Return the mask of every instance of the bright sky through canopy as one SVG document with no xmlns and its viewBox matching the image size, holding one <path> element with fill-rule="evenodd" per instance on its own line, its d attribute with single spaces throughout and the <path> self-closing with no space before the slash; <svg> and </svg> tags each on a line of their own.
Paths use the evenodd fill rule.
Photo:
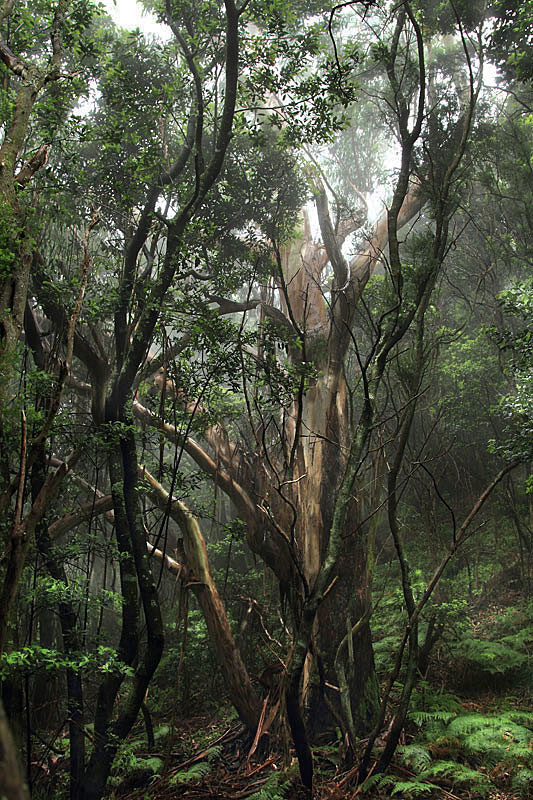
<svg viewBox="0 0 533 800">
<path fill-rule="evenodd" d="M 170 33 L 167 27 L 158 23 L 153 15 L 143 10 L 140 4 L 133 0 L 104 0 L 104 4 L 108 13 L 118 26 L 128 29 L 140 28 L 143 33 L 149 34 L 163 38 L 168 38 Z"/>
</svg>

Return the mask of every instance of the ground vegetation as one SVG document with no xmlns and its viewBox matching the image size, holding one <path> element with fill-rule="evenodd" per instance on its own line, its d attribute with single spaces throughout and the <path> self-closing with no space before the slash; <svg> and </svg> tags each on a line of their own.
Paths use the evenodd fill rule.
<svg viewBox="0 0 533 800">
<path fill-rule="evenodd" d="M 116 28 L 97 3 L 31 1 L 1 5 L 2 142 L 0 146 L 0 489 L 2 548 L 0 567 L 0 793 L 10 798 L 213 797 L 291 798 L 372 796 L 527 797 L 532 777 L 530 697 L 532 528 L 531 228 L 533 144 L 528 4 L 444 2 L 360 3 L 152 0 L 144 5 L 169 30 L 166 40 Z"/>
</svg>

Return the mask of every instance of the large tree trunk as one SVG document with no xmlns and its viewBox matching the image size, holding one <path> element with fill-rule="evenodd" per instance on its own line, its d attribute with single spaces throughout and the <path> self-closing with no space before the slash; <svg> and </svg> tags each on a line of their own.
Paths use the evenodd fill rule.
<svg viewBox="0 0 533 800">
<path fill-rule="evenodd" d="M 340 642 L 355 623 L 364 616 L 369 603 L 367 579 L 370 565 L 366 529 L 360 527 L 357 503 L 352 500 L 343 535 L 343 543 L 329 589 L 317 610 L 313 643 L 315 664 L 306 701 L 310 736 L 328 737 L 339 724 L 341 709 L 335 660 Z M 306 475 L 298 484 L 298 494 L 295 500 L 299 514 L 296 530 L 296 537 L 303 557 L 304 572 L 309 588 L 313 588 L 326 554 L 331 528 L 335 497 L 345 464 L 346 446 L 344 442 L 347 425 L 339 425 L 339 417 L 348 418 L 343 380 L 340 375 L 341 380 L 332 381 L 326 409 L 313 393 L 304 401 L 303 428 L 308 432 L 299 451 L 296 475 Z M 346 672 L 356 735 L 364 735 L 372 728 L 377 714 L 379 701 L 369 623 L 367 619 L 360 626 L 351 646 L 345 649 L 340 657 L 347 662 Z M 321 659 L 321 675 L 317 668 L 316 659 Z"/>
<path fill-rule="evenodd" d="M 305 219 L 302 244 L 297 252 L 286 250 L 281 260 L 285 286 L 285 311 L 298 329 L 304 345 L 291 353 L 293 360 L 312 361 L 317 377 L 313 386 L 297 398 L 292 413 L 287 438 L 295 456 L 289 477 L 295 481 L 291 500 L 298 513 L 294 528 L 296 544 L 309 590 L 313 589 L 328 547 L 336 495 L 346 463 L 346 457 L 353 432 L 345 373 L 345 362 L 354 310 L 341 296 L 336 299 L 336 307 L 327 311 L 321 277 L 328 258 L 323 246 L 313 242 L 309 225 Z M 331 735 L 342 715 L 335 663 L 338 646 L 348 631 L 364 614 L 369 604 L 367 580 L 369 569 L 366 530 L 359 525 L 358 501 L 355 495 L 346 519 L 342 547 L 329 589 L 317 610 L 313 639 L 314 664 L 313 675 L 304 677 L 304 687 L 309 680 L 309 690 L 305 692 L 309 731 L 312 737 Z M 379 701 L 369 624 L 365 617 L 342 657 L 349 662 L 346 671 L 356 734 L 363 735 L 375 724 Z"/>
<path fill-rule="evenodd" d="M 289 358 L 303 376 L 292 407 L 285 416 L 281 437 L 269 442 L 261 423 L 254 433 L 264 449 L 246 452 L 215 425 L 204 432 L 215 458 L 193 440 L 183 438 L 176 429 L 136 401 L 133 408 L 136 417 L 161 430 L 170 440 L 180 445 L 234 502 L 246 526 L 249 545 L 276 573 L 283 593 L 291 599 L 297 628 L 302 607 L 321 570 L 328 547 L 336 497 L 352 440 L 360 434 L 352 419 L 345 373 L 345 367 L 357 301 L 387 242 L 386 216 L 376 224 L 373 237 L 365 251 L 351 261 L 348 281 L 348 266 L 340 264 L 340 245 L 353 226 L 341 224 L 339 233 L 333 233 L 324 197 L 320 197 L 324 239 L 328 238 L 328 250 L 313 240 L 306 219 L 296 244 L 277 252 L 279 289 L 282 311 L 270 308 L 266 312 L 289 333 Z M 340 704 L 335 659 L 345 662 L 354 729 L 360 735 L 372 728 L 378 711 L 378 695 L 369 624 L 369 580 L 372 564 L 366 527 L 361 525 L 359 510 L 366 500 L 355 480 L 334 569 L 331 573 L 331 585 L 315 610 L 310 647 L 317 657 L 311 675 L 308 669 L 301 689 L 307 697 L 308 718 L 312 727 L 328 735 L 339 723 Z M 336 282 L 344 289 L 325 299 L 321 286 L 323 269 L 336 259 Z M 402 226 L 418 212 L 422 204 L 414 188 L 407 196 L 398 218 Z M 187 403 L 188 399 L 162 374 L 155 382 Z M 349 644 L 336 653 L 349 628 L 357 626 Z M 305 385 L 310 364 L 316 370 L 313 386 Z"/>
</svg>

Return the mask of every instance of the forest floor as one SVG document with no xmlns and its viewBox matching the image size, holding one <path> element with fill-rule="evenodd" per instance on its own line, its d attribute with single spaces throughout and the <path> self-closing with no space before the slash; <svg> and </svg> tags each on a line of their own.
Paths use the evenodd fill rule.
<svg viewBox="0 0 533 800">
<path fill-rule="evenodd" d="M 458 647 L 451 639 L 435 649 L 427 678 L 413 694 L 411 713 L 389 774 L 377 782 L 372 774 L 363 786 L 356 787 L 356 768 L 347 769 L 341 741 L 313 749 L 315 774 L 313 800 L 352 800 L 359 797 L 374 800 L 392 796 L 408 799 L 422 797 L 439 800 L 526 800 L 533 797 L 533 728 L 531 670 L 533 647 L 533 606 L 508 592 L 506 603 L 495 591 L 489 600 L 472 607 Z M 153 696 L 154 719 L 140 719 L 120 752 L 110 782 L 108 800 L 306 800 L 286 725 L 273 726 L 260 741 L 251 741 L 229 705 L 214 704 L 212 684 L 195 712 L 179 717 L 163 713 L 161 709 L 180 707 L 169 695 Z M 35 795 L 38 800 L 65 796 L 67 771 L 55 775 L 55 789 L 50 793 L 51 772 Z M 366 741 L 359 741 L 358 747 L 362 753 Z M 355 764 L 361 753 L 355 752 Z"/>
<path fill-rule="evenodd" d="M 525 670 L 481 673 L 473 671 L 472 663 L 444 647 L 433 657 L 422 712 L 412 714 L 389 774 L 383 782 L 368 781 L 366 785 L 356 787 L 356 768 L 347 771 L 340 742 L 313 749 L 315 769 L 313 800 L 354 800 L 357 796 L 373 800 L 393 796 L 409 799 L 419 797 L 448 800 L 523 800 L 533 796 L 533 727 L 531 673 L 531 628 L 527 634 L 529 613 L 515 627 L 527 631 L 522 637 L 528 657 Z M 116 800 L 252 800 L 304 800 L 297 763 L 283 727 L 257 745 L 244 736 L 240 724 L 233 720 L 230 716 L 206 714 L 189 718 L 162 728 L 168 732 L 162 752 L 138 752 L 136 756 L 142 769 L 143 758 L 161 759 L 157 773 L 122 771 L 122 779 L 116 780 L 111 799 Z M 489 602 L 480 603 L 470 612 L 469 633 L 475 642 L 490 642 L 496 649 L 481 653 L 483 658 L 506 658 L 505 639 L 494 639 L 503 618 L 509 626 L 509 609 L 520 608 L 520 599 L 508 592 L 505 600 L 494 591 Z"/>
<path fill-rule="evenodd" d="M 296 759 L 291 751 L 281 746 L 280 736 L 274 741 L 269 753 L 248 757 L 251 742 L 244 737 L 240 723 L 224 724 L 223 720 L 213 721 L 212 716 L 198 716 L 182 722 L 173 732 L 171 752 L 151 753 L 149 758 L 160 757 L 164 763 L 161 773 L 146 780 L 146 775 L 132 773 L 118 784 L 110 797 L 114 800 L 232 800 L 305 800 L 306 796 L 301 787 Z M 524 800 L 531 795 L 521 790 L 512 790 L 512 780 L 521 766 L 502 760 L 493 765 L 477 765 L 481 775 L 486 778 L 485 785 L 478 785 L 472 777 L 471 784 L 461 785 L 450 772 L 429 780 L 419 779 L 416 770 L 407 768 L 398 758 L 392 765 L 388 784 L 381 786 L 375 785 L 368 789 L 355 786 L 356 769 L 347 770 L 341 766 L 339 745 L 314 749 L 315 777 L 313 800 L 353 800 L 358 797 L 376 800 L 394 795 L 401 798 L 423 797 L 447 800 Z M 500 709 L 502 697 L 495 692 L 487 692 L 472 699 L 465 699 L 460 703 L 466 714 L 488 715 Z M 452 754 L 446 742 L 433 746 L 432 756 L 451 759 Z M 516 711 L 526 713 L 532 708 L 524 696 L 523 702 L 515 698 Z M 465 758 L 455 752 L 459 771 L 464 770 Z M 414 733 L 406 733 L 404 743 L 414 740 Z M 141 781 L 143 786 L 132 787 L 132 779 Z M 145 754 L 141 752 L 136 755 L 141 760 Z"/>
</svg>

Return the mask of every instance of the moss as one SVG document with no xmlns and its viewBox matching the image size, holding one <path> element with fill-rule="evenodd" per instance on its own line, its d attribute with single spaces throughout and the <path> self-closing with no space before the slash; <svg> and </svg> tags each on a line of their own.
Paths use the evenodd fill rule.
<svg viewBox="0 0 533 800">
<path fill-rule="evenodd" d="M 357 706 L 354 710 L 354 722 L 356 730 L 359 734 L 363 736 L 367 735 L 374 725 L 378 716 L 379 706 L 379 697 L 378 684 L 375 675 L 370 675 L 365 682 L 360 700 Z"/>
<path fill-rule="evenodd" d="M 5 280 L 13 271 L 19 256 L 20 246 L 19 241 L 20 239 L 21 227 L 10 204 L 3 201 L 0 205 L 0 281 Z"/>
</svg>

